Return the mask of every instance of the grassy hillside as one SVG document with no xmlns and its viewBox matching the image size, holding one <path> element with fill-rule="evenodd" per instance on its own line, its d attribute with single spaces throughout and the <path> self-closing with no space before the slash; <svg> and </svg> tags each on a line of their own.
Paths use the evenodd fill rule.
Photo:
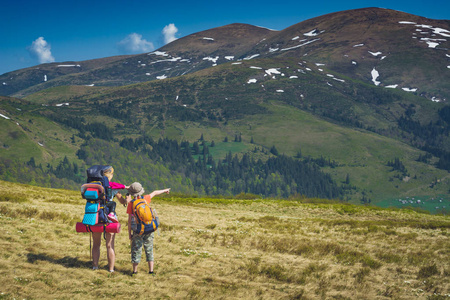
<svg viewBox="0 0 450 300">
<path fill-rule="evenodd" d="M 299 61 L 294 59 L 285 58 L 280 60 L 257 59 L 237 65 L 222 65 L 181 77 L 118 88 L 60 87 L 45 90 L 27 97 L 33 103 L 42 104 L 23 108 L 20 113 L 11 105 L 7 111 L 22 123 L 37 112 L 58 121 L 82 117 L 88 122 L 101 122 L 113 130 L 116 139 L 140 137 L 145 134 L 157 139 L 166 137 L 180 141 L 186 140 L 192 143 L 203 135 L 206 141 L 215 141 L 216 145 L 211 152 L 215 159 L 223 158 L 228 152 L 250 153 L 256 147 L 270 148 L 275 145 L 279 152 L 293 157 L 300 151 L 306 157 L 329 159 L 336 162 L 336 166 L 324 170 L 332 175 L 335 182 L 344 182 L 349 175 L 351 184 L 357 188 L 347 197 L 357 204 L 364 195 L 375 203 L 398 197 L 435 197 L 448 194 L 448 172 L 437 169 L 433 166 L 437 159 L 433 158 L 427 163 L 416 161 L 424 152 L 405 144 L 413 139 L 398 129 L 397 120 L 409 107 L 414 107 L 414 119 L 426 125 L 437 116 L 437 109 L 443 105 L 426 101 L 412 94 L 369 86 L 346 78 L 344 82 L 331 80 L 325 67 Z M 68 145 L 57 158 L 69 157 L 75 159 L 75 153 L 82 141 L 77 135 L 73 143 L 70 138 L 78 131 L 49 122 L 53 127 L 32 128 L 47 142 L 65 141 Z M 405 165 L 408 176 L 394 172 L 386 164 L 398 157 Z M 232 142 L 236 134 L 242 135 L 242 143 L 221 143 L 226 137 Z M 279 73 L 266 76 L 268 71 L 274 69 Z M 38 163 L 49 161 L 49 155 L 46 160 L 35 157 Z M 442 134 L 444 145 L 450 140 Z M 358 98 L 357 102 L 350 100 L 355 94 Z M 254 79 L 258 83 L 248 83 Z"/>
<path fill-rule="evenodd" d="M 2 143 L 0 146 L 0 154 L 2 158 L 15 159 L 22 161 L 28 161 L 31 157 L 35 158 L 36 162 L 44 164 L 61 160 L 66 156 L 72 160 L 77 159 L 75 154 L 82 140 L 78 138 L 71 138 L 77 132 L 54 122 L 43 116 L 35 113 L 42 110 L 42 106 L 33 104 L 19 99 L 2 97 L 0 100 L 0 113 L 10 119 L 0 118 L 0 125 L 3 129 L 0 133 L 0 139 Z"/>
<path fill-rule="evenodd" d="M 0 217 L 2 224 L 0 235 L 0 295 L 1 299 L 33 298 L 42 299 L 71 299 L 118 298 L 147 299 L 151 294 L 153 298 L 189 299 L 268 299 L 445 299 L 450 295 L 449 217 L 435 216 L 404 210 L 394 210 L 329 203 L 314 199 L 305 199 L 298 201 L 246 200 L 177 197 L 172 195 L 154 199 L 153 206 L 159 213 L 162 223 L 159 233 L 155 235 L 155 251 L 156 277 L 151 277 L 146 273 L 145 262 L 140 264 L 139 275 L 131 278 L 130 248 L 125 223 L 125 209 L 118 206 L 118 214 L 123 226 L 116 239 L 116 273 L 107 273 L 105 249 L 103 244 L 99 271 L 92 271 L 89 254 L 89 234 L 75 233 L 75 224 L 82 219 L 84 203 L 78 192 L 40 188 L 0 181 Z"/>
</svg>

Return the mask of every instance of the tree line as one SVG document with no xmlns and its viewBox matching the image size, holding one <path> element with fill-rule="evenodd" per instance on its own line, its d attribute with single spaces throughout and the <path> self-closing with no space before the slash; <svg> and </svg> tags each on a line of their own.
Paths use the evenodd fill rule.
<svg viewBox="0 0 450 300">
<path fill-rule="evenodd" d="M 250 193 L 264 196 L 279 197 L 288 197 L 294 194 L 300 194 L 309 197 L 332 198 L 342 198 L 346 189 L 337 185 L 328 174 L 323 173 L 320 169 L 318 164 L 308 158 L 302 160 L 279 154 L 275 147 L 271 147 L 272 156 L 265 161 L 260 159 L 256 160 L 249 154 L 233 155 L 230 151 L 224 159 L 216 160 L 210 155 L 208 149 L 212 145 L 203 140 L 200 145 L 196 141 L 192 145 L 186 141 L 179 142 L 165 138 L 156 141 L 149 137 L 141 137 L 135 139 L 125 138 L 120 142 L 120 146 L 134 152 L 136 151 L 144 153 L 153 160 L 163 162 L 172 171 L 183 175 L 186 180 L 198 194 L 215 195 L 233 195 L 241 193 Z M 323 157 L 320 162 L 325 164 Z"/>
</svg>

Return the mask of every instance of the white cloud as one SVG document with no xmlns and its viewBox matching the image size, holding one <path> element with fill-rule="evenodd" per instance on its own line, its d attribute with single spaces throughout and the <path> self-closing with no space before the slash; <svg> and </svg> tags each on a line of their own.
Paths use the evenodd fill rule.
<svg viewBox="0 0 450 300">
<path fill-rule="evenodd" d="M 55 61 L 55 59 L 52 55 L 51 50 L 51 46 L 45 41 L 43 37 L 40 37 L 33 41 L 31 46 L 28 47 L 28 50 L 32 56 L 37 58 L 39 62 L 40 63 L 50 63 Z"/>
<path fill-rule="evenodd" d="M 154 50 L 155 48 L 152 42 L 146 41 L 148 40 L 143 39 L 141 34 L 133 33 L 131 33 L 121 41 L 118 44 L 119 50 L 122 52 L 130 54 L 135 53 L 149 52 Z"/>
<path fill-rule="evenodd" d="M 164 39 L 164 43 L 167 44 L 176 40 L 175 34 L 178 32 L 178 28 L 172 23 L 168 25 L 167 25 L 163 28 L 162 32 Z"/>
</svg>

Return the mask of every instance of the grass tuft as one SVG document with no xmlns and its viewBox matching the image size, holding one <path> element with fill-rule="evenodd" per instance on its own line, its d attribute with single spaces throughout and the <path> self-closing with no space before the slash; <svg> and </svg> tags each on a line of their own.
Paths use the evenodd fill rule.
<svg viewBox="0 0 450 300">
<path fill-rule="evenodd" d="M 421 268 L 420 269 L 417 276 L 418 279 L 427 278 L 436 275 L 440 275 L 440 273 L 435 263 L 434 265 L 425 266 Z"/>
</svg>

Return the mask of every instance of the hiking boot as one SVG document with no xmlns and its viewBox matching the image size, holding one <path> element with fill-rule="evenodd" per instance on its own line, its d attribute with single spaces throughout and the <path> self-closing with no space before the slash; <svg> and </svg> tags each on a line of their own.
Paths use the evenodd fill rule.
<svg viewBox="0 0 450 300">
<path fill-rule="evenodd" d="M 117 216 L 113 213 L 111 213 L 107 216 L 108 218 L 108 219 L 114 223 L 119 223 Z"/>
</svg>

